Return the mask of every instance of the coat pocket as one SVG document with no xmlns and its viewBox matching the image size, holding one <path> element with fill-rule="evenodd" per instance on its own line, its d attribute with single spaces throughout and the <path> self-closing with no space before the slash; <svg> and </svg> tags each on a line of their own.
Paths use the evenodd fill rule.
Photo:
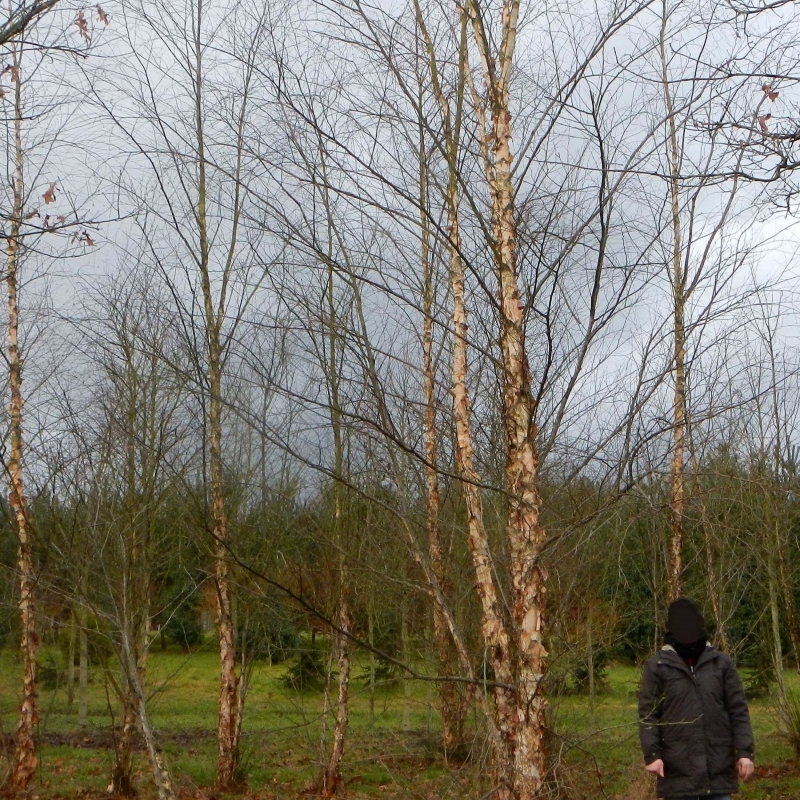
<svg viewBox="0 0 800 800">
<path fill-rule="evenodd" d="M 686 741 L 678 740 L 664 741 L 662 752 L 663 757 L 665 778 L 681 777 L 690 776 L 692 773 L 692 766 L 690 762 L 688 744 Z"/>
<path fill-rule="evenodd" d="M 724 736 L 726 737 L 708 737 L 706 749 L 707 753 L 708 772 L 710 777 L 735 774 L 736 768 L 736 760 L 732 737 Z"/>
</svg>

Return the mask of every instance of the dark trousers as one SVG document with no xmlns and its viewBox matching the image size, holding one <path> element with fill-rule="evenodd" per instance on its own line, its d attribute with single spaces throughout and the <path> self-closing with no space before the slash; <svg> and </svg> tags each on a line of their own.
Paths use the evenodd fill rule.
<svg viewBox="0 0 800 800">
<path fill-rule="evenodd" d="M 669 798 L 666 800 L 731 800 L 731 795 L 692 795 L 692 796 L 677 798 Z"/>
</svg>

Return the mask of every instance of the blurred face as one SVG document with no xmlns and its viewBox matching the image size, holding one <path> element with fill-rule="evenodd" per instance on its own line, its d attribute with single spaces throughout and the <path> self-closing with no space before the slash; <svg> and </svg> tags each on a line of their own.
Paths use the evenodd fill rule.
<svg viewBox="0 0 800 800">
<path fill-rule="evenodd" d="M 671 604 L 668 612 L 667 629 L 681 644 L 691 644 L 699 639 L 704 629 L 704 620 L 694 603 L 684 598 L 680 598 Z"/>
</svg>

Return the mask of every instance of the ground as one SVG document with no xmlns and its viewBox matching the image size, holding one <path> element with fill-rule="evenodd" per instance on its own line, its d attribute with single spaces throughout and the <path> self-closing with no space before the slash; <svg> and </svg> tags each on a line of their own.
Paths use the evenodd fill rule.
<svg viewBox="0 0 800 800">
<path fill-rule="evenodd" d="M 475 741 L 469 758 L 459 763 L 446 763 L 439 749 L 433 684 L 415 683 L 410 696 L 408 730 L 403 726 L 404 691 L 401 683 L 382 688 L 376 693 L 374 724 L 369 725 L 369 691 L 362 677 L 366 664 L 356 664 L 349 740 L 344 769 L 346 797 L 356 800 L 379 797 L 394 800 L 468 798 L 477 800 L 490 790 L 484 741 L 477 716 L 471 720 Z M 554 776 L 564 800 L 650 800 L 653 786 L 641 768 L 636 725 L 636 695 L 640 673 L 637 667 L 617 665 L 609 668 L 607 682 L 597 699 L 593 724 L 586 695 L 553 698 L 551 709 Z M 247 785 L 237 796 L 261 800 L 290 800 L 305 797 L 316 773 L 320 750 L 321 693 L 288 690 L 281 681 L 287 665 L 256 666 L 247 699 L 243 744 L 243 771 Z M 153 651 L 148 670 L 149 686 L 158 687 L 151 700 L 152 719 L 183 798 L 211 798 L 214 794 L 217 658 L 211 650 L 185 654 L 172 647 L 165 652 Z M 41 768 L 31 794 L 35 800 L 63 798 L 106 798 L 112 757 L 111 711 L 117 714 L 116 703 L 110 702 L 103 668 L 92 669 L 88 725 L 82 730 L 77 727 L 77 708 L 67 715 L 65 686 L 42 687 L 39 732 Z M 750 703 L 757 746 L 757 777 L 743 788 L 740 800 L 798 800 L 800 796 L 800 769 L 791 761 L 792 749 L 778 730 L 774 701 L 767 698 Z M 0 755 L 0 771 L 6 768 L 10 733 L 15 725 L 15 706 L 20 669 L 11 651 L 0 651 Z M 137 782 L 142 800 L 155 797 L 145 753 L 138 747 L 136 755 Z M 800 691 L 800 679 L 792 674 L 790 684 Z"/>
</svg>

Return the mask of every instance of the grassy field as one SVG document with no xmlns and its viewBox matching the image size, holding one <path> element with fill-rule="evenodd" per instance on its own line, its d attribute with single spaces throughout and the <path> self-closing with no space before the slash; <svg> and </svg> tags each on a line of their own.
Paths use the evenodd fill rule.
<svg viewBox="0 0 800 800">
<path fill-rule="evenodd" d="M 475 733 L 471 757 L 461 764 L 446 764 L 439 749 L 434 690 L 430 684 L 414 683 L 410 700 L 408 730 L 403 727 L 404 694 L 402 685 L 379 688 L 376 695 L 374 724 L 369 725 L 369 698 L 364 679 L 355 679 L 345 768 L 347 798 L 480 798 L 489 790 L 484 739 L 477 718 L 471 722 Z M 552 710 L 554 773 L 564 800 L 607 798 L 645 800 L 651 796 L 651 787 L 643 774 L 638 747 L 635 704 L 639 678 L 638 668 L 613 666 L 592 715 L 585 695 L 553 699 Z M 247 701 L 243 745 L 248 797 L 279 800 L 302 796 L 318 771 L 322 693 L 288 690 L 281 680 L 289 664 L 256 667 Z M 149 705 L 171 770 L 185 797 L 209 798 L 214 777 L 217 670 L 216 654 L 207 650 L 188 655 L 171 648 L 165 652 L 152 652 L 148 674 L 149 685 L 158 688 Z M 88 726 L 80 730 L 77 725 L 77 710 L 67 716 L 65 688 L 41 689 L 40 768 L 33 795 L 41 800 L 68 797 L 108 797 L 106 790 L 112 762 L 110 709 L 117 712 L 102 669 L 93 669 L 90 687 Z M 742 791 L 742 800 L 800 800 L 800 774 L 790 761 L 791 749 L 779 733 L 773 704 L 767 699 L 751 703 L 757 748 L 757 777 Z M 0 653 L 0 733 L 4 742 L 14 726 L 19 665 L 8 651 Z M 137 781 L 143 799 L 154 795 L 144 752 L 136 753 Z M 791 674 L 790 685 L 800 692 L 800 680 Z M 8 752 L 0 753 L 0 770 L 4 770 Z M 362 674 L 366 665 L 356 663 L 354 675 Z"/>
</svg>

